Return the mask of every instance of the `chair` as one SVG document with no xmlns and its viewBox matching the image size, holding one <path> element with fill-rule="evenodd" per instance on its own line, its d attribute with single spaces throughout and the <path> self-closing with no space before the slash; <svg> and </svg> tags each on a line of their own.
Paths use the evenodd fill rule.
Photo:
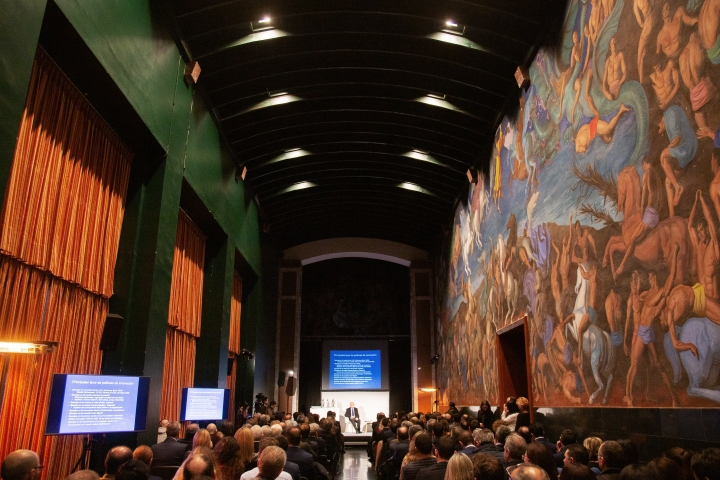
<svg viewBox="0 0 720 480">
<path fill-rule="evenodd" d="M 160 477 L 163 480 L 172 480 L 177 472 L 180 466 L 152 466 L 151 471 L 152 475 Z"/>
</svg>

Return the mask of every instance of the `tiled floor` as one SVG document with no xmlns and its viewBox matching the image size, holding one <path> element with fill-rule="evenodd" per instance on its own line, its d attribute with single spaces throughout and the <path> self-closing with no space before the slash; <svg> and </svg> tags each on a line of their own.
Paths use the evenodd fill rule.
<svg viewBox="0 0 720 480">
<path fill-rule="evenodd" d="M 346 446 L 346 452 L 340 459 L 342 463 L 341 474 L 336 477 L 337 480 L 377 480 L 372 464 L 368 463 L 366 447 L 352 447 Z"/>
</svg>

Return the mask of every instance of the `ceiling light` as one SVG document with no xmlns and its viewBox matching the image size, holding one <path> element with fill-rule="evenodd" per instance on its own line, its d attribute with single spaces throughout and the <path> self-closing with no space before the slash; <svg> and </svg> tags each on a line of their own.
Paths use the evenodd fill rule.
<svg viewBox="0 0 720 480">
<path fill-rule="evenodd" d="M 407 190 L 425 194 L 437 197 L 437 195 L 418 185 L 410 182 L 403 182 L 399 184 L 398 183 L 397 187 Z"/>
<path fill-rule="evenodd" d="M 420 388 L 419 390 L 426 393 L 431 393 L 436 391 L 438 389 L 430 387 L 425 387 L 427 388 Z"/>
<path fill-rule="evenodd" d="M 427 38 L 472 49 L 486 52 L 489 51 L 485 48 L 463 36 L 463 34 L 453 32 L 443 29 L 443 31 L 434 32 L 426 36 Z"/>
<path fill-rule="evenodd" d="M 59 342 L 37 341 L 39 342 L 10 342 L 0 341 L 0 354 L 44 354 L 53 352 L 59 344 Z"/>
<path fill-rule="evenodd" d="M 253 32 L 257 32 L 274 29 L 275 27 L 270 17 L 267 16 L 257 21 L 251 22 L 251 27 Z"/>
<path fill-rule="evenodd" d="M 302 99 L 286 92 L 276 92 L 278 93 L 269 92 L 268 95 L 269 98 L 258 103 L 237 114 L 234 114 L 222 119 L 224 120 L 256 110 L 268 107 L 299 101 Z"/>
<path fill-rule="evenodd" d="M 403 156 L 411 158 L 418 160 L 424 161 L 438 165 L 444 165 L 443 163 L 437 160 L 431 156 L 427 152 L 415 149 L 412 150 L 401 155 Z"/>
<path fill-rule="evenodd" d="M 415 101 L 429 105 L 443 108 L 461 113 L 468 115 L 473 116 L 445 100 L 445 95 L 433 94 L 432 93 L 423 97 L 417 98 Z"/>
<path fill-rule="evenodd" d="M 445 94 L 429 93 L 428 92 L 427 96 L 433 98 L 444 100 L 446 99 L 446 95 Z"/>
<path fill-rule="evenodd" d="M 282 161 L 301 157 L 306 156 L 312 153 L 308 151 L 300 148 L 295 148 L 293 149 L 287 150 L 281 154 L 273 158 L 261 165 L 261 167 L 272 164 Z"/>
<path fill-rule="evenodd" d="M 442 29 L 443 32 L 446 32 L 451 34 L 460 36 L 464 35 L 465 31 L 465 26 L 458 24 L 452 20 L 447 20 L 444 25 Z"/>
<path fill-rule="evenodd" d="M 288 92 L 284 91 L 269 91 L 268 93 L 268 97 L 271 98 L 277 97 L 285 95 L 288 95 Z"/>
<path fill-rule="evenodd" d="M 292 185 L 284 189 L 277 193 L 280 194 L 287 193 L 299 190 L 301 190 L 317 186 L 317 185 L 311 182 L 304 181 Z"/>
</svg>

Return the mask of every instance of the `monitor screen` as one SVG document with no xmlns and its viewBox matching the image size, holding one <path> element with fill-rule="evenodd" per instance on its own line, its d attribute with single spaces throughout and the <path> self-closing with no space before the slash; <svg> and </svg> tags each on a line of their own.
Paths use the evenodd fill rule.
<svg viewBox="0 0 720 480">
<path fill-rule="evenodd" d="M 54 374 L 46 430 L 46 435 L 81 434 L 144 431 L 146 427 L 146 419 L 150 377 L 142 377 L 92 375 Z"/>
<path fill-rule="evenodd" d="M 387 341 L 379 341 L 359 340 L 357 341 L 329 341 L 323 342 L 323 363 L 322 390 L 389 390 L 387 351 Z"/>
<path fill-rule="evenodd" d="M 223 420 L 229 417 L 228 413 L 230 389 L 204 388 L 184 388 L 182 394 L 182 402 L 181 407 L 180 420 L 184 421 L 217 420 Z"/>
</svg>

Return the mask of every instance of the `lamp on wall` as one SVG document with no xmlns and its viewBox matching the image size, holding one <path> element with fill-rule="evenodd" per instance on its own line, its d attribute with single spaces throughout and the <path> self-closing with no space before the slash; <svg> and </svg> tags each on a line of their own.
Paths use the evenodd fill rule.
<svg viewBox="0 0 720 480">
<path fill-rule="evenodd" d="M 295 393 L 296 385 L 296 381 L 293 370 L 289 370 L 288 375 L 286 389 L 286 393 L 288 401 L 288 406 L 286 412 L 293 413 L 290 412 L 291 406 L 291 397 L 293 397 Z"/>
<path fill-rule="evenodd" d="M 20 342 L 0 341 L 0 355 L 3 359 L 3 364 L 2 373 L 0 377 L 0 412 L 4 401 L 7 376 L 9 365 L 9 358 L 5 358 L 6 356 L 19 354 L 24 355 L 40 355 L 54 352 L 59 344 L 59 342 L 47 341 L 25 342 Z"/>
</svg>

